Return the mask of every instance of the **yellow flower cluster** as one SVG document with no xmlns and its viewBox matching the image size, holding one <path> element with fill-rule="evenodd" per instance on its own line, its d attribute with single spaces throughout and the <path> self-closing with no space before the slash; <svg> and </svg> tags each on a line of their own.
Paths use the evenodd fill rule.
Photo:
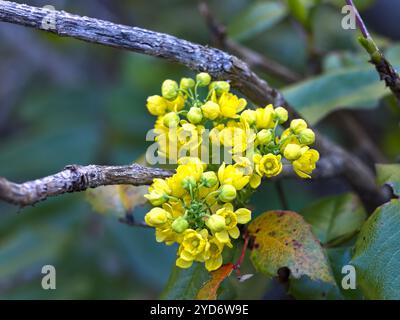
<svg viewBox="0 0 400 320">
<path fill-rule="evenodd" d="M 235 210 L 231 202 L 235 200 L 238 192 L 249 182 L 249 177 L 245 178 L 240 174 L 240 180 L 233 179 L 237 174 L 232 166 L 222 165 L 217 175 L 214 171 L 204 171 L 207 167 L 197 158 L 184 158 L 172 177 L 165 179 L 155 179 L 149 189 L 149 193 L 145 196 L 155 207 L 145 215 L 145 220 L 148 225 L 154 227 L 156 231 L 156 240 L 170 245 L 176 242 L 179 246 L 176 265 L 182 268 L 189 268 L 194 261 L 204 262 L 208 271 L 217 270 L 223 264 L 222 253 L 224 246 L 232 247 L 231 239 L 236 239 L 241 235 L 237 224 L 245 224 L 251 220 L 251 211 L 245 208 Z"/>
<path fill-rule="evenodd" d="M 146 224 L 155 228 L 157 242 L 164 242 L 168 245 L 179 243 L 178 256 L 175 264 L 182 268 L 189 268 L 194 261 L 204 262 L 208 271 L 219 269 L 223 262 L 222 255 L 224 247 L 232 247 L 232 239 L 236 239 L 241 235 L 237 224 L 245 224 L 251 220 L 251 213 L 245 206 L 253 190 L 261 184 L 262 178 L 270 178 L 278 175 L 282 172 L 284 164 L 291 164 L 295 172 L 302 178 L 309 178 L 319 159 L 319 153 L 309 147 L 315 141 L 315 134 L 302 119 L 291 120 L 290 127 L 282 131 L 279 126 L 288 121 L 288 113 L 284 108 L 271 105 L 253 110 L 246 109 L 247 101 L 231 93 L 229 83 L 225 81 L 211 81 L 211 77 L 206 73 L 199 73 L 195 79 L 184 78 L 178 83 L 172 80 L 167 80 L 162 84 L 161 95 L 148 97 L 147 104 L 148 111 L 157 117 L 155 125 L 156 139 L 159 145 L 159 153 L 166 158 L 176 160 L 178 164 L 176 174 L 166 179 L 155 179 L 146 197 L 154 207 L 145 217 Z M 201 156 L 203 150 L 216 145 L 228 149 L 233 163 L 218 162 L 218 166 L 206 164 Z M 209 130 L 208 136 L 204 137 L 205 130 Z"/>
</svg>

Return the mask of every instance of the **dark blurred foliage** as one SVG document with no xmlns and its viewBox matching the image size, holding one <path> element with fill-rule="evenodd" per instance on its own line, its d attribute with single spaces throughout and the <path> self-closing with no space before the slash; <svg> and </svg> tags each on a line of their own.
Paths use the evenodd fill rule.
<svg viewBox="0 0 400 320">
<path fill-rule="evenodd" d="M 14 181 L 23 181 L 48 175 L 58 171 L 68 164 L 127 164 L 142 156 L 146 149 L 145 135 L 155 120 L 145 111 L 146 96 L 158 93 L 163 79 L 194 75 L 190 70 L 158 59 L 51 35 L 31 29 L 0 23 L 0 175 Z M 102 215 L 94 213 L 82 194 L 69 194 L 23 209 L 0 203 L 0 298 L 91 298 L 95 299 L 112 298 L 157 298 L 166 282 L 175 258 L 175 249 L 156 243 L 152 230 L 136 228 L 120 223 L 115 215 Z M 32 5 L 42 6 L 49 4 L 66 11 L 163 32 L 204 44 L 209 43 L 209 33 L 198 11 L 197 2 L 184 0 L 122 1 L 101 0 L 79 1 L 25 1 Z M 244 43 L 300 73 L 306 73 L 307 61 L 304 41 L 291 21 L 285 19 L 272 28 Z M 378 108 L 351 113 L 369 128 L 366 132 L 392 162 L 398 154 L 399 123 L 389 115 L 390 102 L 383 102 Z M 348 190 L 348 186 L 337 178 L 326 181 L 286 181 L 282 185 L 292 210 L 300 210 L 308 203 L 322 196 Z M 323 50 L 357 50 L 352 34 L 340 34 L 327 23 L 319 28 L 319 44 Z M 237 298 L 276 298 L 280 291 L 270 294 L 268 288 L 275 285 L 260 274 L 242 284 L 234 283 Z M 245 8 L 254 1 L 246 0 L 219 0 L 210 2 L 216 16 L 228 25 L 238 19 Z M 341 130 L 341 122 L 335 112 L 319 123 L 319 127 L 336 139 L 357 152 L 363 153 L 355 140 L 346 138 L 351 133 Z M 273 183 L 267 183 L 254 197 L 254 213 L 283 208 Z M 57 268 L 57 290 L 47 291 L 41 288 L 41 266 L 51 264 Z M 334 21 L 333 9 L 325 8 L 324 15 Z M 247 261 L 243 268 L 245 273 L 255 272 Z M 281 81 L 262 74 L 279 87 Z M 139 208 L 137 215 L 142 216 L 146 208 Z M 380 19 L 370 13 L 371 19 Z"/>
</svg>

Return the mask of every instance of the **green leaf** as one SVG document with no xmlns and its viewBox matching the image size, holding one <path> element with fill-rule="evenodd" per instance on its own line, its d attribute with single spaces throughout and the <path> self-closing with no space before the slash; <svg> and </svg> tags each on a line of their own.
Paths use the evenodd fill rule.
<svg viewBox="0 0 400 320">
<path fill-rule="evenodd" d="M 377 180 L 378 184 L 382 185 L 386 184 L 388 185 L 392 188 L 395 195 L 400 196 L 400 164 L 377 164 L 376 166 L 377 176 Z"/>
<path fill-rule="evenodd" d="M 201 288 L 210 278 L 209 274 L 205 268 L 203 263 L 194 263 L 190 268 L 184 269 L 174 266 L 167 284 L 160 298 L 162 299 L 175 300 L 190 300 L 195 299 L 198 293 Z"/>
<path fill-rule="evenodd" d="M 293 105 L 295 109 L 301 113 L 304 118 L 314 125 L 332 111 L 345 108 L 353 109 L 358 108 L 372 108 L 376 106 L 379 99 L 390 93 L 383 82 L 379 81 L 379 76 L 373 68 L 367 66 L 363 67 L 357 67 L 340 70 L 336 72 L 328 73 L 322 75 L 285 88 L 283 93 L 288 102 Z"/>
<path fill-rule="evenodd" d="M 306 27 L 309 27 L 310 25 L 309 17 L 310 13 L 310 9 L 316 4 L 316 0 L 287 0 L 288 6 L 289 9 L 292 15 L 302 24 Z"/>
<path fill-rule="evenodd" d="M 357 286 L 359 286 L 366 297 L 370 299 L 400 299 L 400 283 L 398 273 L 400 269 L 400 252 L 399 248 L 400 240 L 400 200 L 393 200 L 377 209 L 371 216 L 364 225 L 358 237 L 355 247 L 355 251 L 351 263 L 356 268 L 357 276 Z"/>
<path fill-rule="evenodd" d="M 360 229 L 367 216 L 365 211 L 359 199 L 353 194 L 349 193 L 337 196 L 332 196 L 321 199 L 301 211 L 301 213 L 306 221 L 311 224 L 313 232 L 317 237 L 321 243 L 325 244 L 347 239 L 357 231 Z"/>
<path fill-rule="evenodd" d="M 309 277 L 304 275 L 298 279 L 291 279 L 289 287 L 289 294 L 299 300 L 336 300 L 343 299 L 339 289 L 336 284 L 332 283 L 328 283 L 320 280 L 313 280 Z"/>
<path fill-rule="evenodd" d="M 275 1 L 271 2 L 263 1 L 253 3 L 244 13 L 241 13 L 239 17 L 232 19 L 232 23 L 228 27 L 228 31 L 229 35 L 237 40 L 244 40 L 254 36 L 264 31 L 278 23 L 287 13 L 286 7 L 282 3 Z"/>
<path fill-rule="evenodd" d="M 342 288 L 341 291 L 342 294 L 345 299 L 360 300 L 364 298 L 360 289 L 361 288 L 351 289 L 344 290 L 341 285 L 342 280 L 345 275 L 342 272 L 343 267 L 350 264 L 352 254 L 353 246 L 348 247 L 332 248 L 327 249 L 327 252 L 331 267 L 333 271 L 334 276 L 339 288 Z"/>
<path fill-rule="evenodd" d="M 259 216 L 250 223 L 248 230 L 250 236 L 254 237 L 254 246 L 250 257 L 256 269 L 270 276 L 276 276 L 279 269 L 283 267 L 289 268 L 291 276 L 295 278 L 299 278 L 303 275 L 307 275 L 313 280 L 319 280 L 330 283 L 335 283 L 327 259 L 323 250 L 318 241 L 312 233 L 310 225 L 297 213 L 290 211 L 268 211 Z"/>
</svg>

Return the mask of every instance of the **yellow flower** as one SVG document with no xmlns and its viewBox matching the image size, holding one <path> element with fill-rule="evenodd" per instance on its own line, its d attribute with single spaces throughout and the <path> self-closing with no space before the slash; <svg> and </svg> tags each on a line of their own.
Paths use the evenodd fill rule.
<svg viewBox="0 0 400 320">
<path fill-rule="evenodd" d="M 149 212 L 145 215 L 145 220 L 146 224 L 152 227 L 156 227 L 164 225 L 167 222 L 170 215 L 167 211 L 161 208 L 157 207 L 155 207 Z"/>
<path fill-rule="evenodd" d="M 187 119 L 193 124 L 197 124 L 201 122 L 203 119 L 203 115 L 201 109 L 197 107 L 191 107 L 187 115 Z"/>
<path fill-rule="evenodd" d="M 204 261 L 205 255 L 209 249 L 210 245 L 208 241 L 208 233 L 207 229 L 203 229 L 199 231 L 191 229 L 187 229 L 183 235 L 183 239 L 180 246 L 178 251 L 179 257 L 176 261 L 176 266 L 183 268 L 189 268 L 192 264 L 194 260 L 199 261 Z"/>
<path fill-rule="evenodd" d="M 215 214 L 214 214 L 210 216 L 206 222 L 207 227 L 213 232 L 220 232 L 224 230 L 225 230 L 225 220 L 222 216 Z"/>
<path fill-rule="evenodd" d="M 297 144 L 289 144 L 285 147 L 284 152 L 284 157 L 290 161 L 292 161 L 297 160 L 301 155 L 302 154 L 301 149 L 301 145 Z"/>
<path fill-rule="evenodd" d="M 220 111 L 222 116 L 228 118 L 236 118 L 238 117 L 237 113 L 242 111 L 246 106 L 247 105 L 247 101 L 245 99 L 241 98 L 240 99 L 235 95 L 231 93 L 227 92 L 223 92 L 218 100 L 218 103 L 220 107 Z"/>
<path fill-rule="evenodd" d="M 230 90 L 230 85 L 228 82 L 224 81 L 213 81 L 209 86 L 209 91 L 210 91 L 217 94 L 218 95 L 220 95 L 225 92 L 229 92 Z"/>
<path fill-rule="evenodd" d="M 297 134 L 301 132 L 302 131 L 307 128 L 307 123 L 302 119 L 293 119 L 290 124 L 290 128 L 293 132 Z"/>
<path fill-rule="evenodd" d="M 219 191 L 219 200 L 221 200 L 223 202 L 230 202 L 234 200 L 236 198 L 237 194 L 235 187 L 229 184 L 224 184 L 226 185 L 222 185 Z"/>
<path fill-rule="evenodd" d="M 199 181 L 203 172 L 203 165 L 198 163 L 188 163 L 183 165 L 179 165 L 176 171 L 176 174 L 166 180 L 171 189 L 171 195 L 175 197 L 180 198 L 187 192 L 184 187 L 184 181 L 191 177 L 197 182 Z"/>
<path fill-rule="evenodd" d="M 247 122 L 249 125 L 253 125 L 256 121 L 256 111 L 254 110 L 245 110 L 241 113 L 240 117 L 243 121 Z"/>
<path fill-rule="evenodd" d="M 264 129 L 273 128 L 274 126 L 273 117 L 274 113 L 272 105 L 269 105 L 264 108 L 257 108 L 255 112 L 256 112 L 256 125 L 257 129 Z"/>
<path fill-rule="evenodd" d="M 310 129 L 303 129 L 299 134 L 298 138 L 300 143 L 307 145 L 313 144 L 315 141 L 315 133 Z"/>
<path fill-rule="evenodd" d="M 219 215 L 225 219 L 225 229 L 219 232 L 215 232 L 215 237 L 222 243 L 229 243 L 230 241 L 229 237 L 236 239 L 239 237 L 240 233 L 239 228 L 238 230 L 237 224 L 245 224 L 251 220 L 251 211 L 245 208 L 241 208 L 233 212 L 233 205 L 227 202 L 221 209 L 217 210 L 216 214 Z"/>
<path fill-rule="evenodd" d="M 288 120 L 288 112 L 285 108 L 281 107 L 279 107 L 275 109 L 275 116 L 280 125 Z"/>
<path fill-rule="evenodd" d="M 168 196 L 171 192 L 171 189 L 168 184 L 166 180 L 162 179 L 156 179 L 158 178 L 154 179 L 152 184 L 149 188 L 149 194 L 144 195 L 144 197 L 148 199 L 151 203 L 152 205 L 157 206 L 158 206 L 162 204 L 168 200 Z"/>
<path fill-rule="evenodd" d="M 207 101 L 202 107 L 201 105 L 201 109 L 203 112 L 204 117 L 205 117 L 211 120 L 215 120 L 220 114 L 220 108 L 218 104 L 212 101 Z"/>
<path fill-rule="evenodd" d="M 219 136 L 221 144 L 232 149 L 230 150 L 233 154 L 242 153 L 252 145 L 255 137 L 255 133 L 250 130 L 246 130 L 242 128 L 233 126 L 228 124 L 229 126 L 226 127 L 221 131 Z"/>
<path fill-rule="evenodd" d="M 256 172 L 261 176 L 265 175 L 267 177 L 272 177 L 278 175 L 282 170 L 281 155 L 273 155 L 272 153 L 262 156 L 258 154 L 254 155 L 254 159 L 256 166 Z"/>
<path fill-rule="evenodd" d="M 155 116 L 161 116 L 165 114 L 167 109 L 167 104 L 166 100 L 162 97 L 158 95 L 154 95 L 147 98 L 147 108 L 150 113 Z"/>
<path fill-rule="evenodd" d="M 160 227 L 156 227 L 155 234 L 157 243 L 158 242 L 163 242 L 167 245 L 171 245 L 175 243 L 176 242 L 180 242 L 181 240 L 180 241 L 181 236 L 176 233 L 171 227 L 171 225 L 172 224 L 168 223 Z"/>
<path fill-rule="evenodd" d="M 243 174 L 243 172 L 233 165 L 230 165 L 226 166 L 224 162 L 219 168 L 218 173 L 218 178 L 220 182 L 221 185 L 226 184 L 232 185 L 236 190 L 240 190 L 244 187 L 246 186 L 250 179 L 250 177 Z"/>
<path fill-rule="evenodd" d="M 292 163 L 294 170 L 297 174 L 299 176 L 302 178 L 311 178 L 310 173 L 311 175 L 312 171 L 316 168 L 316 163 L 319 159 L 319 155 L 318 151 L 313 149 L 309 149 L 302 154 L 300 158 L 296 160 Z"/>
<path fill-rule="evenodd" d="M 216 238 L 212 237 L 209 240 L 209 244 L 210 244 L 209 248 L 206 254 L 208 258 L 205 262 L 205 266 L 208 271 L 211 271 L 216 270 L 221 267 L 221 266 L 223 262 L 222 254 L 223 248 L 223 244 L 219 242 Z"/>
<path fill-rule="evenodd" d="M 260 175 L 256 174 L 252 174 L 250 177 L 249 185 L 254 189 L 259 188 L 257 187 L 261 184 L 261 180 L 262 180 Z"/>
<path fill-rule="evenodd" d="M 176 81 L 167 79 L 163 82 L 161 90 L 162 92 L 162 96 L 167 99 L 170 100 L 174 100 L 177 96 L 179 91 L 179 87 L 177 82 Z"/>
<path fill-rule="evenodd" d="M 289 128 L 282 132 L 281 136 L 278 142 L 281 142 L 280 152 L 283 154 L 285 149 L 288 144 L 300 144 L 300 143 L 296 136 L 293 134 L 291 129 Z"/>
<path fill-rule="evenodd" d="M 199 86 L 202 87 L 207 86 L 209 85 L 211 81 L 211 76 L 207 73 L 203 72 L 196 75 L 196 81 L 197 81 Z"/>
</svg>

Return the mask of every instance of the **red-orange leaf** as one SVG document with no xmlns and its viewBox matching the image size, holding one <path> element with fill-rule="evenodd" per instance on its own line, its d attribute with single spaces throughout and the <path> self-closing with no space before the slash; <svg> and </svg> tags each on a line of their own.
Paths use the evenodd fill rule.
<svg viewBox="0 0 400 320">
<path fill-rule="evenodd" d="M 230 275 L 234 267 L 233 263 L 229 263 L 222 266 L 218 269 L 212 272 L 211 271 L 211 276 L 210 280 L 207 281 L 199 291 L 196 298 L 199 300 L 216 300 L 217 298 L 217 291 L 223 281 L 224 280 Z"/>
</svg>

